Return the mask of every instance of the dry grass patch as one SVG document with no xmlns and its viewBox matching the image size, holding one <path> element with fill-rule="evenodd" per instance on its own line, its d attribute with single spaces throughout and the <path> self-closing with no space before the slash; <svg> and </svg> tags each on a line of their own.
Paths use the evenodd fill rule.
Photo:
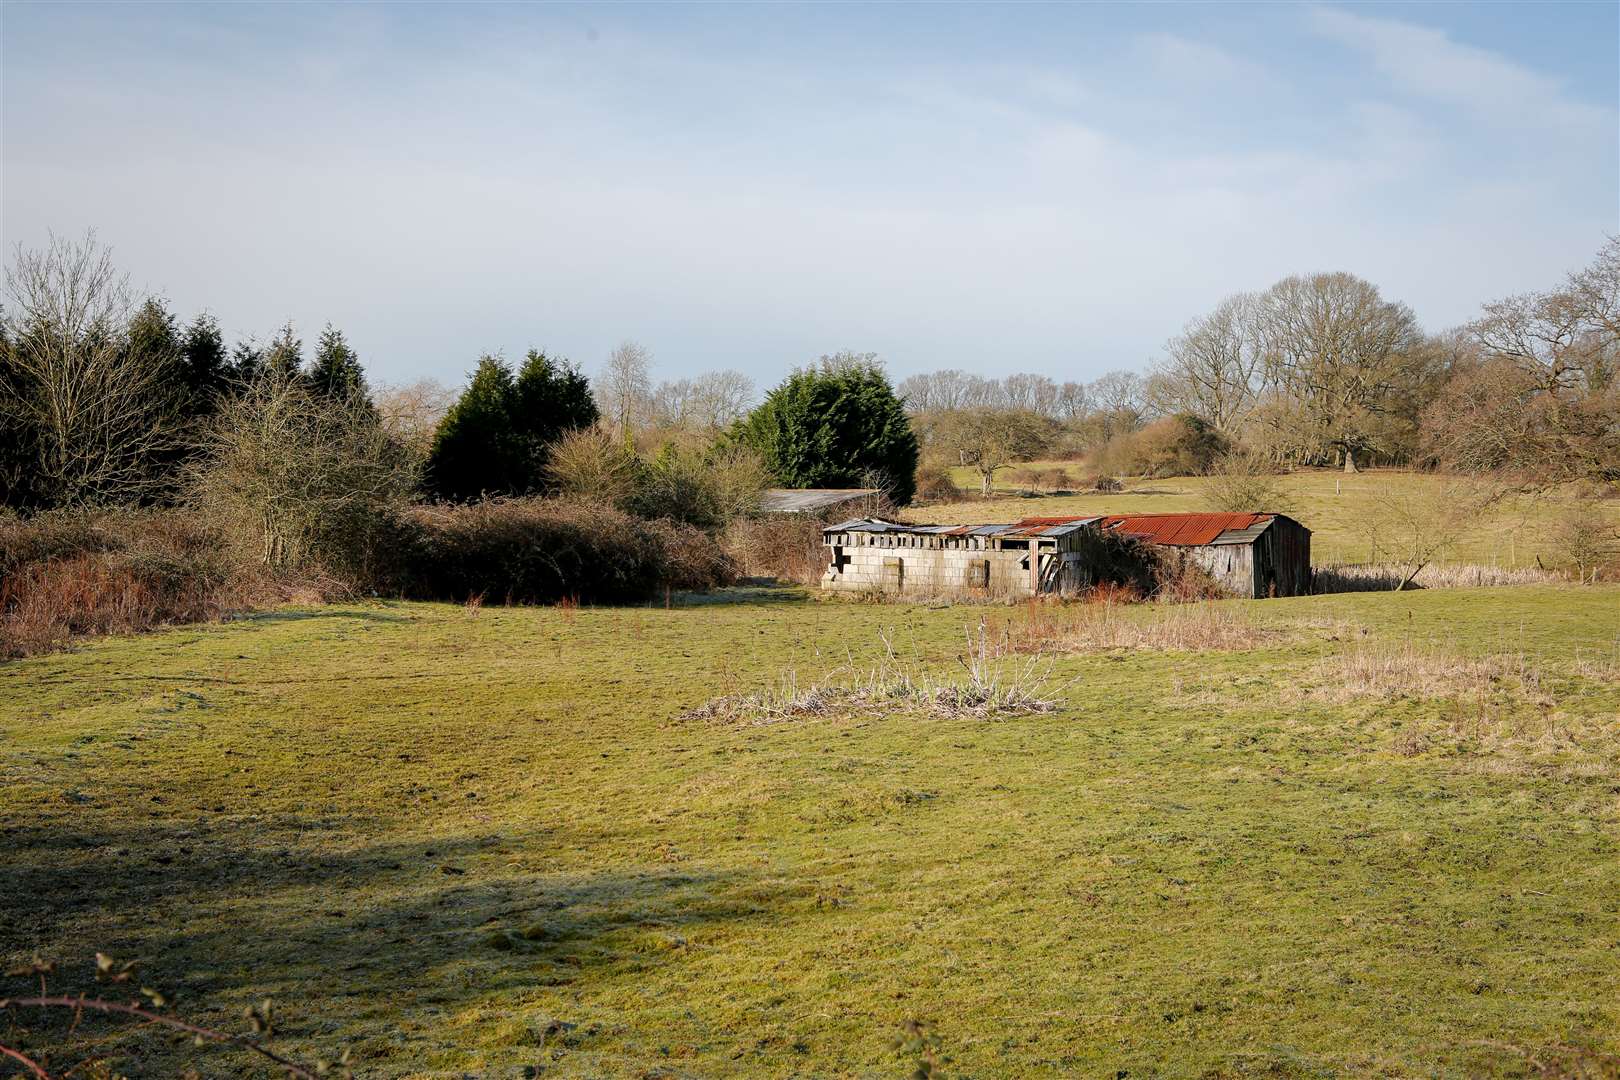
<svg viewBox="0 0 1620 1080">
<path fill-rule="evenodd" d="M 720 696 L 681 715 L 681 720 L 711 720 L 758 725 L 834 717 L 869 711 L 905 711 L 941 718 L 986 718 L 1052 712 L 1065 685 L 1054 679 L 1050 665 L 1035 657 L 1013 655 L 1004 636 L 994 635 L 984 619 L 966 631 L 966 649 L 957 659 L 957 668 L 941 673 L 918 661 L 900 658 L 887 631 L 882 635 L 883 655 L 867 667 L 848 663 L 812 683 L 802 685 L 796 669 L 786 669 L 775 686 L 750 694 Z"/>
<path fill-rule="evenodd" d="M 1088 653 L 1118 650 L 1146 650 L 1160 652 L 1204 652 L 1253 650 L 1299 640 L 1308 629 L 1341 628 L 1339 623 L 1297 623 L 1281 627 L 1259 625 L 1238 608 L 1206 604 L 1119 605 L 1106 603 L 1058 606 L 1033 604 L 1001 628 L 1007 650 L 1020 653 Z"/>
<path fill-rule="evenodd" d="M 1542 665 L 1524 657 L 1502 654 L 1473 657 L 1436 644 L 1422 645 L 1410 641 L 1395 643 L 1369 641 L 1356 644 L 1318 662 L 1301 688 L 1306 697 L 1342 703 L 1360 697 L 1473 697 L 1509 694 L 1530 703 L 1551 705 L 1554 699 L 1544 690 Z"/>
<path fill-rule="evenodd" d="M 1557 583 L 1565 579 L 1562 575 L 1537 567 L 1466 564 L 1440 564 L 1426 566 L 1416 574 L 1408 588 L 1415 587 L 1423 589 L 1508 586 Z M 1312 591 L 1319 594 L 1358 592 L 1394 591 L 1406 578 L 1406 571 L 1400 567 L 1384 564 L 1364 564 L 1317 567 L 1313 570 Z"/>
</svg>

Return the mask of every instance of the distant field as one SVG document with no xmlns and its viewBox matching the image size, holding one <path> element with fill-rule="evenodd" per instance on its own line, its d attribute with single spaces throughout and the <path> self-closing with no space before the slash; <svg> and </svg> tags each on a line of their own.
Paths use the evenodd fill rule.
<svg viewBox="0 0 1620 1080">
<path fill-rule="evenodd" d="M 878 657 L 883 641 L 929 671 L 954 672 L 966 630 L 982 614 L 1021 633 L 1031 618 L 1092 618 L 1102 609 L 948 609 L 818 602 L 792 591 L 740 592 L 665 609 L 484 609 L 397 603 L 282 611 L 0 665 L 0 963 L 55 958 L 79 987 L 94 950 L 145 961 L 141 983 L 178 990 L 186 1014 L 235 1026 L 243 1004 L 268 993 L 280 1004 L 285 1047 L 312 1056 L 350 1046 L 361 1077 L 899 1076 L 916 1062 L 895 1044 L 908 1020 L 925 1023 L 943 1076 L 1525 1076 L 1535 1063 L 1583 1063 L 1620 1046 L 1620 587 L 1537 587 L 1315 597 L 1180 609 L 1255 627 L 1241 651 L 1080 653 L 1051 660 L 1057 712 L 992 721 L 877 710 L 764 726 L 680 717 L 712 695 L 756 690 Z M 256 1075 L 244 1061 L 129 1034 L 97 1045 L 119 1071 L 135 1075 Z M 1145 605 L 1109 617 L 1160 620 L 1167 609 Z M 71 1037 L 83 1049 L 110 1031 L 97 1023 Z M 61 1027 L 29 1036 L 36 1050 L 65 1038 Z"/>
<path fill-rule="evenodd" d="M 1278 478 L 1288 505 L 1282 509 L 1313 530 L 1313 561 L 1319 564 L 1366 562 L 1370 551 L 1368 525 L 1378 512 L 1376 496 L 1380 490 L 1435 491 L 1446 482 L 1439 475 L 1393 470 L 1374 470 L 1348 475 L 1336 470 L 1304 470 Z M 945 523 L 996 523 L 1028 516 L 1057 516 L 1069 514 L 1193 511 L 1210 509 L 1204 495 L 1207 478 L 1127 479 L 1125 493 L 1020 497 L 1005 472 L 998 474 L 998 498 L 913 508 L 907 515 L 919 521 Z M 1511 500 L 1443 556 L 1441 561 L 1509 566 L 1535 566 L 1538 555 L 1548 564 L 1555 559 L 1549 544 L 1549 521 L 1567 502 L 1567 495 Z M 1066 468 L 1077 480 L 1091 474 L 1075 463 L 1037 462 L 1020 468 Z M 978 491 L 971 469 L 956 469 L 952 475 L 967 490 Z M 1620 498 L 1607 500 L 1604 513 L 1620 523 Z"/>
</svg>

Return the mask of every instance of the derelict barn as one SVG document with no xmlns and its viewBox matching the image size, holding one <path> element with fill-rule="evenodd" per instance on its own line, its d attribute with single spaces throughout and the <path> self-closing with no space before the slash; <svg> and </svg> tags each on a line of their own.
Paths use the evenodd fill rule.
<svg viewBox="0 0 1620 1080">
<path fill-rule="evenodd" d="M 1096 583 L 1118 560 L 1119 540 L 1092 527 L 1093 518 L 1044 522 L 1037 519 L 1013 524 L 974 526 L 917 526 L 864 517 L 832 525 L 823 531 L 823 541 L 831 550 L 830 564 L 822 579 L 823 589 L 925 595 L 974 592 L 1011 597 L 1025 597 L 1041 594 L 1074 594 Z"/>
<path fill-rule="evenodd" d="M 1310 586 L 1309 531 L 1288 517 L 1274 514 L 1164 514 L 1025 519 L 1013 524 L 974 526 L 913 526 L 866 517 L 828 526 L 822 540 L 831 550 L 830 564 L 822 579 L 823 589 L 924 595 L 978 592 L 1015 598 L 1047 594 L 1072 595 L 1100 582 L 1130 580 L 1144 570 L 1138 545 L 1147 544 L 1175 562 L 1192 561 L 1234 596 L 1255 598 L 1307 594 Z"/>
<path fill-rule="evenodd" d="M 1097 526 L 1157 547 L 1174 561 L 1190 561 L 1203 569 L 1231 595 L 1244 598 L 1263 598 L 1309 594 L 1311 585 L 1310 530 L 1286 515 L 1263 513 L 1185 513 L 1149 515 L 1113 515 L 1097 519 Z"/>
</svg>

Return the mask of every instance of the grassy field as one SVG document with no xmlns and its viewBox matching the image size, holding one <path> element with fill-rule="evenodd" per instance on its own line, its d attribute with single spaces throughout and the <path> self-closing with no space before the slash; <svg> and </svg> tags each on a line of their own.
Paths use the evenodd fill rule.
<svg viewBox="0 0 1620 1080">
<path fill-rule="evenodd" d="M 738 592 L 668 609 L 483 609 L 396 603 L 281 611 L 0 665 L 0 960 L 58 959 L 64 988 L 82 987 L 93 951 L 144 960 L 143 984 L 176 990 L 185 1015 L 235 1025 L 243 1004 L 268 994 L 279 1003 L 284 1047 L 313 1057 L 349 1047 L 361 1077 L 905 1076 L 919 1052 L 896 1041 L 917 1020 L 944 1076 L 1426 1076 L 1530 1073 L 1538 1063 L 1572 1068 L 1620 1044 L 1620 588 L 1535 587 L 1301 598 L 1181 609 L 1241 645 L 1228 651 L 1096 650 L 1052 654 L 1056 711 L 1001 720 L 872 709 L 770 725 L 682 718 L 694 705 L 880 656 L 886 637 L 906 663 L 952 672 L 972 619 L 1063 645 L 1065 620 L 1166 620 L 1166 609 L 948 609 L 818 602 L 791 591 Z M 243 1059 L 129 1034 L 93 1046 L 129 1075 L 255 1075 Z M 29 1019 L 17 1037 L 40 1050 L 66 1037 Z M 94 1023 L 71 1037 L 81 1050 L 116 1029 Z"/>
<path fill-rule="evenodd" d="M 1379 516 L 1379 497 L 1384 491 L 1414 497 L 1442 490 L 1446 477 L 1398 470 L 1373 470 L 1347 475 L 1337 470 L 1304 470 L 1278 477 L 1286 505 L 1259 509 L 1281 509 L 1313 530 L 1313 560 L 1320 565 L 1367 562 L 1370 548 L 1369 527 Z M 1019 496 L 1007 471 L 998 474 L 997 497 L 914 508 L 908 515 L 919 521 L 937 523 L 998 523 L 1026 516 L 1056 516 L 1072 514 L 1207 511 L 1204 476 L 1127 480 L 1125 492 L 1113 494 Z M 1509 500 L 1444 553 L 1443 562 L 1533 567 L 1539 555 L 1550 567 L 1555 562 L 1550 523 L 1569 502 L 1568 492 Z M 1037 462 L 1019 468 L 1066 468 L 1077 480 L 1087 475 L 1077 463 Z M 966 490 L 977 492 L 977 480 L 971 469 L 956 469 L 952 477 Z M 1620 525 L 1620 498 L 1605 501 L 1603 513 Z"/>
</svg>

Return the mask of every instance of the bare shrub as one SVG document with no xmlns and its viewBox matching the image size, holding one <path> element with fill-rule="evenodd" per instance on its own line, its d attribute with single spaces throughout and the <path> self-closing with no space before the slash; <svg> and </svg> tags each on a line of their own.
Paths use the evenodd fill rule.
<svg viewBox="0 0 1620 1080">
<path fill-rule="evenodd" d="M 819 516 L 806 514 L 782 514 L 734 521 L 719 538 L 722 548 L 735 562 L 743 575 L 751 577 L 770 577 L 809 586 L 817 585 L 831 561 L 831 551 L 823 544 L 822 531 L 825 523 Z"/>
<path fill-rule="evenodd" d="M 682 448 L 668 444 L 658 456 L 636 472 L 635 490 L 627 500 L 627 508 L 646 518 L 665 518 L 704 528 L 716 529 L 739 517 L 758 512 L 763 492 L 771 478 L 760 455 L 751 448 L 740 446 L 707 451 L 696 447 Z"/>
<path fill-rule="evenodd" d="M 1117 493 L 1123 491 L 1123 485 L 1116 477 L 1106 474 L 1096 474 L 1088 481 L 1088 485 L 1094 492 L 1106 494 Z"/>
<path fill-rule="evenodd" d="M 702 591 L 734 583 L 738 576 L 736 563 L 729 557 L 713 535 L 705 531 L 665 519 L 640 523 L 642 530 L 657 541 L 661 563 L 658 587 L 666 590 L 689 591 Z"/>
<path fill-rule="evenodd" d="M 567 496 L 622 508 L 628 505 L 637 490 L 638 461 L 622 437 L 600 426 L 572 429 L 548 447 L 546 473 L 561 493 Z"/>
<path fill-rule="evenodd" d="M 65 648 L 77 638 L 92 635 L 134 633 L 168 625 L 215 620 L 236 612 L 266 606 L 302 595 L 318 599 L 343 591 L 336 581 L 273 575 L 260 563 L 234 558 L 220 533 L 191 514 L 176 511 L 122 511 L 91 514 L 61 512 L 0 523 L 0 656 L 17 657 Z"/>
<path fill-rule="evenodd" d="M 1064 468 L 1053 468 L 1041 472 L 1040 483 L 1049 491 L 1067 490 L 1071 488 L 1073 481 L 1069 473 Z"/>
<path fill-rule="evenodd" d="M 946 468 L 938 465 L 921 465 L 916 472 L 916 488 L 914 496 L 914 503 L 946 503 L 960 501 L 963 497 L 963 491 L 954 481 Z"/>
<path fill-rule="evenodd" d="M 1041 481 L 1042 475 L 1040 471 L 1032 468 L 1020 468 L 1012 471 L 1009 475 L 1014 484 L 1025 493 L 1034 493 Z"/>
<path fill-rule="evenodd" d="M 1291 500 L 1285 495 L 1274 467 L 1262 457 L 1244 452 L 1226 454 L 1210 468 L 1203 492 L 1203 501 L 1212 510 L 1227 512 L 1265 511 L 1277 513 L 1289 513 L 1292 509 Z"/>
<path fill-rule="evenodd" d="M 1154 553 L 1158 556 L 1153 562 L 1154 576 L 1153 598 L 1168 603 L 1185 603 L 1230 597 L 1231 592 L 1217 581 L 1206 569 L 1191 558 L 1184 557 L 1172 550 Z"/>
<path fill-rule="evenodd" d="M 807 686 L 801 686 L 795 670 L 784 671 L 777 686 L 753 694 L 721 696 L 681 715 L 683 720 L 713 720 L 760 725 L 849 714 L 861 711 L 914 711 L 942 719 L 997 717 L 1049 712 L 1057 708 L 1056 694 L 1064 688 L 1054 683 L 1050 667 L 1033 658 L 1013 656 L 983 618 L 976 627 L 965 629 L 966 647 L 957 659 L 958 672 L 945 676 L 917 661 L 899 658 L 888 635 L 883 635 L 884 654 L 866 667 L 852 663 Z"/>
<path fill-rule="evenodd" d="M 278 571 L 321 568 L 362 581 L 374 575 L 374 557 L 391 537 L 393 520 L 413 496 L 418 468 L 364 404 L 313 393 L 303 380 L 273 368 L 224 404 L 206 433 L 206 456 L 195 468 L 191 488 L 192 505 L 269 567 Z"/>
<path fill-rule="evenodd" d="M 727 584 L 735 578 L 733 564 L 702 531 L 670 522 L 646 522 L 609 506 L 573 500 L 517 498 L 415 508 L 407 514 L 409 547 L 396 588 L 406 596 L 461 602 L 477 594 L 489 602 L 551 603 L 569 599 L 591 603 L 647 600 L 667 589 L 702 589 Z"/>
<path fill-rule="evenodd" d="M 1312 573 L 1312 592 L 1320 594 L 1354 592 L 1389 591 L 1400 587 L 1429 589 L 1544 584 L 1563 580 L 1559 574 L 1536 567 L 1507 567 L 1468 564 L 1452 565 L 1426 565 L 1414 576 L 1408 578 L 1408 567 L 1383 564 L 1314 567 Z"/>
</svg>

